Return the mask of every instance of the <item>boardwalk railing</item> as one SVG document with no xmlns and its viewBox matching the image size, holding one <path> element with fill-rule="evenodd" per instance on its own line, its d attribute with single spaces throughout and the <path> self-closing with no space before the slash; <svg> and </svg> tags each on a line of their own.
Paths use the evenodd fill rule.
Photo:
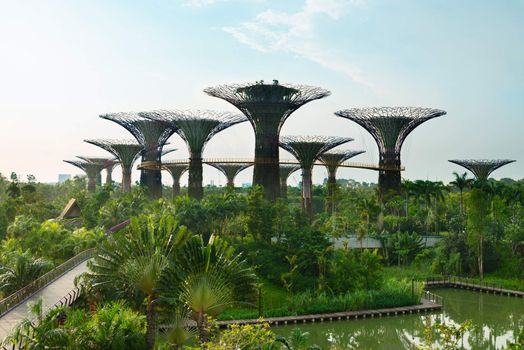
<svg viewBox="0 0 524 350">
<path fill-rule="evenodd" d="M 496 294 L 498 294 L 524 298 L 524 291 L 518 290 L 513 290 L 501 284 L 474 279 L 473 278 L 452 276 L 443 276 L 441 277 L 437 277 L 427 278 L 425 283 L 426 287 L 447 287 L 467 289 Z"/>
<path fill-rule="evenodd" d="M 36 292 L 67 272 L 93 256 L 95 249 L 93 248 L 82 252 L 38 278 L 21 289 L 17 291 L 0 301 L 0 317 L 18 305 Z"/>
<path fill-rule="evenodd" d="M 440 296 L 429 291 L 425 290 L 423 295 L 422 298 L 426 300 L 434 303 L 439 305 L 443 305 L 443 298 Z"/>
</svg>

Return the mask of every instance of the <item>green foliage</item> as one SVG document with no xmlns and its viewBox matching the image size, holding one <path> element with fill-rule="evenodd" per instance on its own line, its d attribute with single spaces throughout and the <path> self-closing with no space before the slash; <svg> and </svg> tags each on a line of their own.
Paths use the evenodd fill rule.
<svg viewBox="0 0 524 350">
<path fill-rule="evenodd" d="M 10 252 L 4 255 L 0 264 L 0 294 L 6 296 L 20 289 L 50 270 L 52 266 L 49 262 L 43 259 L 36 259 L 32 257 L 28 251 L 24 252 Z"/>
<path fill-rule="evenodd" d="M 432 322 L 428 316 L 425 321 L 426 324 L 424 330 L 424 343 L 417 348 L 424 350 L 432 350 L 436 349 L 449 350 L 457 350 L 463 348 L 459 343 L 463 338 L 466 332 L 467 332 L 473 328 L 473 324 L 471 320 L 467 320 L 458 325 L 448 324 L 438 322 Z"/>
<path fill-rule="evenodd" d="M 276 339 L 269 327 L 269 324 L 265 323 L 261 323 L 259 324 L 238 326 L 240 325 L 232 325 L 226 330 L 222 332 L 220 336 L 216 341 L 206 344 L 206 349 L 213 350 L 229 350 L 233 349 L 252 350 L 269 350 Z"/>
<path fill-rule="evenodd" d="M 336 293 L 342 293 L 364 289 L 365 290 L 374 290 L 379 289 L 383 281 L 382 270 L 382 260 L 377 251 L 359 250 L 338 250 L 333 253 L 333 257 L 330 261 L 329 270 L 328 284 L 331 290 Z"/>
</svg>

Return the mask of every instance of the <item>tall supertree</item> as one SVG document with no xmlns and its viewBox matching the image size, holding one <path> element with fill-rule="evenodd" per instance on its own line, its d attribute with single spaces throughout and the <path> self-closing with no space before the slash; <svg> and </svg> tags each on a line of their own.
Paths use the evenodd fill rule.
<svg viewBox="0 0 524 350">
<path fill-rule="evenodd" d="M 385 194 L 391 191 L 395 193 L 400 193 L 401 183 L 401 148 L 407 136 L 419 125 L 430 119 L 447 114 L 443 110 L 427 108 L 413 107 L 373 107 L 369 108 L 354 108 L 335 112 L 335 115 L 352 120 L 363 127 L 370 133 L 377 143 L 379 151 L 379 189 L 381 201 Z"/>
<path fill-rule="evenodd" d="M 203 190 L 202 181 L 203 177 L 202 156 L 204 150 L 207 143 L 213 136 L 229 127 L 248 120 L 243 115 L 226 112 L 221 112 L 206 110 L 183 111 L 181 110 L 164 110 L 160 111 L 146 112 L 140 114 L 143 116 L 170 125 L 181 137 L 186 143 L 189 150 L 189 171 L 188 194 L 191 198 L 200 199 L 203 197 Z"/>
<path fill-rule="evenodd" d="M 176 131 L 173 127 L 157 121 L 141 117 L 139 113 L 113 113 L 100 115 L 101 118 L 115 122 L 128 130 L 143 147 L 142 162 L 157 165 L 157 167 L 146 167 L 141 170 L 140 181 L 141 186 L 147 187 L 148 192 L 152 198 L 159 198 L 162 194 L 162 185 L 160 163 L 161 163 L 162 149 L 168 138 Z"/>
<path fill-rule="evenodd" d="M 302 205 L 303 209 L 307 214 L 311 221 L 313 218 L 312 195 L 312 169 L 315 162 L 325 152 L 335 147 L 353 140 L 353 138 L 321 136 L 283 136 L 280 140 L 280 146 L 295 156 L 300 164 L 302 172 Z"/>
<path fill-rule="evenodd" d="M 219 163 L 209 162 L 205 163 L 217 169 L 225 175 L 227 179 L 227 187 L 233 189 L 234 187 L 234 181 L 237 175 L 242 171 L 253 165 L 252 163 Z"/>
<path fill-rule="evenodd" d="M 132 167 L 137 158 L 141 155 L 144 149 L 143 145 L 140 144 L 133 140 L 83 140 L 86 142 L 100 147 L 112 154 L 118 159 L 122 169 L 122 192 L 130 192 L 131 188 L 131 177 Z"/>
<path fill-rule="evenodd" d="M 468 159 L 464 160 L 448 160 L 467 169 L 473 173 L 477 180 L 483 181 L 488 179 L 489 175 L 494 171 L 501 167 L 510 163 L 515 162 L 515 160 L 503 159 Z"/>
<path fill-rule="evenodd" d="M 335 151 L 324 152 L 319 158 L 326 168 L 328 172 L 327 187 L 327 198 L 328 196 L 327 205 L 327 210 L 330 214 L 334 209 L 334 199 L 336 184 L 336 173 L 341 164 L 349 159 L 354 157 L 365 152 L 366 151 L 360 150 L 333 150 Z"/>
<path fill-rule="evenodd" d="M 294 172 L 300 169 L 300 167 L 296 165 L 288 164 L 281 164 L 279 167 L 280 189 L 280 194 L 282 198 L 287 198 L 287 181 L 290 175 Z"/>
<path fill-rule="evenodd" d="M 85 161 L 100 164 L 105 166 L 103 168 L 106 172 L 106 182 L 105 180 L 106 185 L 108 185 L 112 184 L 112 171 L 114 167 L 118 164 L 118 161 L 112 158 L 92 157 L 78 156 L 76 157 Z"/>
<path fill-rule="evenodd" d="M 173 188 L 173 198 L 179 196 L 180 194 L 180 179 L 184 172 L 188 171 L 188 164 L 186 163 L 170 163 L 168 160 L 167 162 L 163 162 L 162 165 L 163 169 L 165 169 L 171 174 L 173 181 L 172 190 Z"/>
<path fill-rule="evenodd" d="M 274 200 L 280 196 L 279 165 L 279 137 L 281 128 L 288 117 L 296 110 L 308 102 L 330 96 L 330 91 L 316 87 L 301 85 L 280 84 L 276 80 L 271 84 L 266 84 L 262 81 L 256 83 L 225 85 L 207 88 L 203 91 L 211 96 L 220 98 L 232 104 L 244 113 L 251 123 L 255 133 L 255 160 L 253 178 L 253 185 L 263 185 L 267 199 Z"/>
<path fill-rule="evenodd" d="M 91 162 L 82 160 L 64 160 L 64 161 L 81 169 L 85 172 L 88 180 L 87 187 L 88 192 L 92 193 L 96 191 L 97 182 L 97 178 L 104 167 L 104 164 L 96 163 Z"/>
</svg>

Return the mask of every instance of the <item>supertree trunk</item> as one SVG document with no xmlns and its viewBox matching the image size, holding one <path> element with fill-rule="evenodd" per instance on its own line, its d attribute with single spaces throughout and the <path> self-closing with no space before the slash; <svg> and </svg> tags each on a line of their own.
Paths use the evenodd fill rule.
<svg viewBox="0 0 524 350">
<path fill-rule="evenodd" d="M 111 167 L 107 167 L 106 170 L 106 177 L 105 184 L 108 185 L 112 185 L 113 180 L 112 179 L 112 174 L 113 168 Z"/>
<path fill-rule="evenodd" d="M 203 198 L 203 176 L 202 153 L 192 153 L 190 157 L 189 166 L 188 194 L 192 198 L 199 200 Z"/>
<path fill-rule="evenodd" d="M 227 179 L 227 187 L 231 189 L 234 189 L 235 187 L 234 182 L 235 176 L 228 176 Z"/>
<path fill-rule="evenodd" d="M 302 168 L 302 206 L 304 211 L 307 215 L 311 223 L 313 221 L 313 217 L 312 194 L 312 168 Z"/>
<path fill-rule="evenodd" d="M 281 179 L 280 182 L 280 194 L 281 198 L 286 199 L 287 199 L 287 181 L 285 179 Z"/>
<path fill-rule="evenodd" d="M 130 192 L 131 190 L 131 169 L 122 169 L 122 191 L 125 192 Z"/>
<path fill-rule="evenodd" d="M 99 172 L 96 177 L 96 184 L 97 186 L 101 186 L 102 184 L 102 177 L 101 172 Z"/>
<path fill-rule="evenodd" d="M 147 192 L 151 198 L 156 199 L 162 197 L 162 186 L 161 169 L 142 169 L 140 176 L 140 183 L 142 187 L 147 188 Z M 155 147 L 144 154 L 142 158 L 142 162 L 152 162 L 159 163 L 160 161 L 159 150 Z"/>
<path fill-rule="evenodd" d="M 327 200 L 326 211 L 331 214 L 333 213 L 334 209 L 335 196 L 337 183 L 336 182 L 336 168 L 334 169 L 328 169 L 327 188 Z"/>
<path fill-rule="evenodd" d="M 400 155 L 394 154 L 384 154 L 381 158 L 379 162 L 379 166 L 384 167 L 390 169 L 380 170 L 379 173 L 379 190 L 380 200 L 383 202 L 388 195 L 396 195 L 400 194 L 401 190 Z M 392 170 L 397 169 L 399 170 Z"/>
<path fill-rule="evenodd" d="M 256 133 L 255 151 L 253 178 L 253 186 L 259 185 L 264 188 L 266 199 L 273 201 L 280 197 L 279 159 L 279 139 L 278 130 L 271 129 Z"/>
<path fill-rule="evenodd" d="M 174 198 L 180 195 L 180 180 L 174 180 L 172 188 L 173 190 L 173 198 Z"/>
<path fill-rule="evenodd" d="M 93 193 L 96 192 L 97 176 L 88 176 L 87 179 L 87 190 L 89 193 Z"/>
</svg>

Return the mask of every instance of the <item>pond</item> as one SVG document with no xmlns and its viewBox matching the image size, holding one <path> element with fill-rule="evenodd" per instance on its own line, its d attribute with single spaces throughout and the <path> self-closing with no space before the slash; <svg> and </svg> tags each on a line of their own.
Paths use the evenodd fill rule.
<svg viewBox="0 0 524 350">
<path fill-rule="evenodd" d="M 434 293 L 440 295 L 444 298 L 444 311 L 437 313 L 344 321 L 340 321 L 272 327 L 275 333 L 279 335 L 288 336 L 297 326 L 304 332 L 309 332 L 309 343 L 318 345 L 327 350 L 333 344 L 338 349 L 413 349 L 412 344 L 420 341 L 423 336 L 424 324 L 430 319 L 434 321 L 438 318 L 446 323 L 457 324 L 469 319 L 473 321 L 475 328 L 467 333 L 462 340 L 463 349 L 501 349 L 524 324 L 524 299 L 501 296 L 457 289 L 433 289 Z"/>
</svg>

